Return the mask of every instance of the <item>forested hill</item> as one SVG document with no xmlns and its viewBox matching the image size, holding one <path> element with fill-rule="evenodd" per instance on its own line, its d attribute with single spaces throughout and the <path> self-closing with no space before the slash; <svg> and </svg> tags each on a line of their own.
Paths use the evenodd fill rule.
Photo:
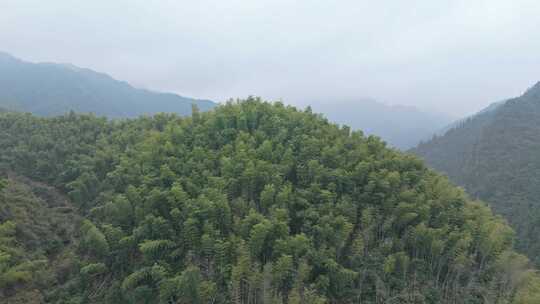
<svg viewBox="0 0 540 304">
<path fill-rule="evenodd" d="M 470 119 L 445 134 L 430 141 L 419 145 L 413 152 L 425 159 L 428 165 L 447 174 L 453 182 L 465 187 L 469 193 L 488 202 L 496 212 L 505 216 L 517 231 L 519 249 L 528 254 L 536 263 L 540 265 L 540 190 L 538 186 L 540 182 L 540 83 L 528 90 L 522 96 L 509 100 L 492 111 L 485 112 Z"/>
<path fill-rule="evenodd" d="M 161 93 L 135 88 L 125 82 L 116 80 L 107 75 L 90 70 L 76 67 L 72 65 L 47 63 L 31 63 L 20 60 L 10 55 L 0 52 L 0 108 L 33 113 L 39 115 L 50 116 L 63 114 L 71 110 L 81 113 L 92 113 L 113 118 L 136 117 L 143 114 L 154 114 L 160 112 L 177 113 L 181 115 L 187 115 L 191 113 L 191 105 L 196 104 L 202 112 L 213 108 L 216 104 L 207 100 L 200 100 L 184 97 L 170 93 Z"/>
<path fill-rule="evenodd" d="M 379 139 L 332 124 L 319 115 L 274 103 L 249 99 L 241 102 L 232 102 L 205 113 L 195 112 L 188 118 L 165 114 L 124 121 L 110 121 L 92 116 L 71 114 L 53 118 L 40 118 L 26 114 L 0 113 L 0 163 L 3 174 L 9 173 L 9 181 L 1 183 L 0 206 L 17 206 L 21 195 L 30 197 L 11 176 L 24 176 L 33 182 L 55 187 L 70 196 L 70 203 L 57 211 L 68 213 L 72 205 L 83 218 L 46 237 L 47 242 L 36 243 L 42 254 L 32 254 L 29 248 L 33 236 L 20 230 L 35 231 L 25 212 L 0 212 L 0 295 L 11 303 L 29 303 L 27 296 L 41 303 L 239 303 L 243 304 L 406 303 L 540 303 L 540 278 L 529 266 L 528 259 L 512 251 L 513 232 L 502 218 L 494 216 L 483 203 L 472 201 L 443 177 L 426 168 L 417 158 L 387 148 Z M 49 231 L 46 223 L 39 228 Z"/>
</svg>

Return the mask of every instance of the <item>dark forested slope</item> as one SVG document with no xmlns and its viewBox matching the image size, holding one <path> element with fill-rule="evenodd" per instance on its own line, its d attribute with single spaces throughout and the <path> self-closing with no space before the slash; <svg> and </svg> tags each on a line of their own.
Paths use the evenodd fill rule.
<svg viewBox="0 0 540 304">
<path fill-rule="evenodd" d="M 485 112 L 470 119 L 445 134 L 430 141 L 419 145 L 413 152 L 425 159 L 430 166 L 448 174 L 452 181 L 465 187 L 469 193 L 490 203 L 494 210 L 507 218 L 517 231 L 519 248 L 525 252 L 538 263 L 540 254 L 540 177 L 540 82 L 518 98 L 511 99 L 493 111 Z"/>
<path fill-rule="evenodd" d="M 169 93 L 161 93 L 135 88 L 124 82 L 118 81 L 105 74 L 95 72 L 91 70 L 79 68 L 72 65 L 47 63 L 29 63 L 0 52 L 0 108 L 34 113 L 34 114 L 47 116 L 63 114 L 72 110 L 78 112 L 90 112 L 101 116 L 114 117 L 134 117 L 144 114 L 152 114 L 160 112 L 168 112 L 186 115 L 191 114 L 191 105 L 194 104 L 204 111 L 212 108 L 216 105 L 212 101 L 192 99 Z"/>
<path fill-rule="evenodd" d="M 540 280 L 525 258 L 512 250 L 513 232 L 502 218 L 493 216 L 484 204 L 472 201 L 460 190 L 426 167 L 418 159 L 387 148 L 379 139 L 332 124 L 319 115 L 286 106 L 249 99 L 241 102 L 232 102 L 206 113 L 195 112 L 189 119 L 167 114 L 112 123 L 92 116 L 71 115 L 48 119 L 13 113 L 0 114 L 0 161 L 5 172 L 13 172 L 53 185 L 66 192 L 84 219 L 81 224 L 74 259 L 76 268 L 44 294 L 44 301 L 56 303 L 303 303 L 537 303 L 540 299 Z"/>
</svg>

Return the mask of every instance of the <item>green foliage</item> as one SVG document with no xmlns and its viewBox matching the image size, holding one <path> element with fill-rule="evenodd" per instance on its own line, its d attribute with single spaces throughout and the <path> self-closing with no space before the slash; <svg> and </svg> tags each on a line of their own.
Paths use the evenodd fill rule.
<svg viewBox="0 0 540 304">
<path fill-rule="evenodd" d="M 98 258 L 106 256 L 109 252 L 109 246 L 106 238 L 104 234 L 91 222 L 87 220 L 84 220 L 81 227 L 81 233 L 82 235 L 80 243 L 80 248 L 84 253 L 94 257 Z"/>
<path fill-rule="evenodd" d="M 0 177 L 0 193 L 7 187 L 7 183 L 8 183 L 6 179 L 1 179 Z"/>
<path fill-rule="evenodd" d="M 80 271 L 81 275 L 86 276 L 94 276 L 102 274 L 106 272 L 107 268 L 105 264 L 101 263 L 93 263 L 82 267 Z"/>
<path fill-rule="evenodd" d="M 185 304 L 197 304 L 212 303 L 215 301 L 217 289 L 214 283 L 202 280 L 203 278 L 198 267 L 190 266 L 178 276 L 167 280 L 161 284 L 160 293 L 160 299 L 164 302 L 171 302 Z"/>
<path fill-rule="evenodd" d="M 292 257 L 287 255 L 283 255 L 275 263 L 272 268 L 272 281 L 277 293 L 281 295 L 285 302 L 288 297 L 288 294 L 292 288 L 294 283 L 295 275 L 295 269 Z"/>
<path fill-rule="evenodd" d="M 25 256 L 24 248 L 20 247 L 16 242 L 16 223 L 9 221 L 0 223 L 0 295 L 14 289 L 19 286 L 27 284 L 32 282 L 34 273 L 46 266 L 46 261 L 40 260 L 27 260 Z"/>
<path fill-rule="evenodd" d="M 465 188 L 471 195 L 487 202 L 496 213 L 505 217 L 517 233 L 517 248 L 528 256 L 536 265 L 540 265 L 540 206 L 538 199 L 540 192 L 538 185 L 540 181 L 540 112 L 540 84 L 537 84 L 521 96 L 504 102 L 495 104 L 466 120 L 462 121 L 444 134 L 418 146 L 412 152 L 424 158 L 429 165 L 438 170 L 447 174 L 453 182 Z"/>
<path fill-rule="evenodd" d="M 167 240 L 149 240 L 145 241 L 139 245 L 139 250 L 147 257 L 153 260 L 164 256 L 166 251 L 174 246 L 174 242 Z"/>
<path fill-rule="evenodd" d="M 60 286 L 66 283 L 77 260 L 68 254 L 72 251 L 71 243 L 74 230 L 74 222 L 77 218 L 70 210 L 57 192 L 43 185 L 20 178 L 5 180 L 6 187 L 0 197 L 0 297 L 10 303 L 34 303 L 43 302 L 48 294 L 54 289 L 50 286 Z"/>
<path fill-rule="evenodd" d="M 67 192 L 86 218 L 80 225 L 80 239 L 77 249 L 81 267 L 70 280 L 71 285 L 60 288 L 55 299 L 74 300 L 91 303 L 242 303 L 505 303 L 534 300 L 537 295 L 537 276 L 526 259 L 512 251 L 513 232 L 501 218 L 494 216 L 484 204 L 472 201 L 443 177 L 426 168 L 417 158 L 387 148 L 380 140 L 332 124 L 320 116 L 276 103 L 266 103 L 254 97 L 243 101 L 227 103 L 208 113 L 194 112 L 193 118 L 162 115 L 118 122 L 109 122 L 90 116 L 73 115 L 43 120 L 20 114 L 0 114 L 4 145 L 0 145 L 2 162 L 12 170 L 55 185 Z M 43 167 L 48 170 L 32 170 L 35 164 Z"/>
</svg>

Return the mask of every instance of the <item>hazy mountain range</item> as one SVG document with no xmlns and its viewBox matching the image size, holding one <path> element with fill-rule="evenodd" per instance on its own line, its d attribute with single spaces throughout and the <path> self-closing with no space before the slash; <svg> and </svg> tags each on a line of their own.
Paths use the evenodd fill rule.
<svg viewBox="0 0 540 304">
<path fill-rule="evenodd" d="M 332 103 L 315 103 L 313 109 L 324 114 L 332 121 L 350 126 L 354 129 L 360 130 L 369 135 L 376 135 L 380 137 L 391 146 L 402 149 L 407 149 L 416 146 L 420 141 L 429 139 L 432 135 L 452 122 L 453 118 L 447 115 L 422 111 L 412 106 L 393 105 L 389 105 L 370 99 L 361 99 L 357 101 L 344 101 Z"/>
<path fill-rule="evenodd" d="M 278 103 L 268 103 L 254 97 L 216 107 L 214 102 L 139 89 L 101 73 L 69 65 L 25 62 L 2 53 L 0 61 L 0 295 L 10 303 L 223 303 L 351 303 L 360 299 L 367 302 L 407 302 L 410 298 L 432 303 L 537 303 L 540 298 L 540 278 L 527 258 L 513 251 L 513 231 L 502 217 L 493 215 L 487 206 L 474 200 L 414 157 L 384 146 L 378 138 L 358 136 L 318 115 Z M 520 97 L 496 103 L 475 115 L 450 124 L 451 117 L 421 111 L 413 107 L 390 106 L 371 100 L 316 103 L 312 110 L 325 114 L 330 120 L 380 137 L 393 147 L 406 149 L 432 137 L 411 151 L 424 158 L 430 166 L 449 175 L 452 181 L 490 204 L 496 212 L 506 217 L 518 233 L 518 248 L 540 266 L 540 83 Z M 22 111 L 48 117 L 72 110 L 116 118 L 166 112 L 190 115 L 192 103 L 208 113 L 187 120 L 171 116 L 114 121 L 78 114 L 47 118 L 18 113 Z M 442 136 L 433 135 L 447 128 Z"/>
<path fill-rule="evenodd" d="M 135 117 L 144 114 L 154 114 L 160 112 L 170 112 L 188 116 L 191 112 L 191 105 L 195 103 L 202 112 L 211 109 L 217 105 L 211 101 L 190 98 L 171 93 L 164 93 L 136 88 L 126 82 L 117 80 L 106 74 L 68 64 L 46 63 L 30 63 L 17 58 L 9 54 L 0 52 L 0 109 L 27 112 L 45 116 L 52 116 L 71 111 L 85 113 L 90 112 L 98 115 L 113 118 Z M 452 120 L 449 116 L 422 111 L 414 107 L 384 104 L 371 99 L 360 99 L 353 101 L 341 101 L 330 103 L 315 103 L 313 109 L 324 114 L 332 121 L 350 126 L 354 129 L 363 130 L 366 134 L 379 136 L 391 146 L 402 149 L 412 148 L 422 140 L 428 139 L 439 130 L 448 125 Z"/>
<path fill-rule="evenodd" d="M 122 117 L 133 117 L 145 114 L 153 114 L 159 112 L 171 112 L 186 115 L 190 114 L 192 104 L 197 105 L 202 112 L 212 108 L 216 105 L 213 101 L 195 99 L 181 96 L 171 93 L 162 93 L 136 88 L 125 82 L 116 80 L 105 74 L 67 64 L 45 63 L 32 63 L 23 61 L 5 53 L 0 53 L 0 108 L 17 111 L 30 112 L 40 115 L 48 116 L 61 114 L 72 110 L 76 112 L 91 112 L 97 115 L 117 118 Z"/>
</svg>

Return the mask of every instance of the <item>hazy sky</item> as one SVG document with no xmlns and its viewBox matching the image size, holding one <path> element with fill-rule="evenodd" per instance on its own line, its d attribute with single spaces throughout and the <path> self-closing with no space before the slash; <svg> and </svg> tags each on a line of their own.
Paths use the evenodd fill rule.
<svg viewBox="0 0 540 304">
<path fill-rule="evenodd" d="M 183 95 L 222 101 L 229 98 L 256 95 L 271 99 L 280 99 L 295 105 L 370 97 L 389 104 L 414 105 L 423 109 L 461 115 L 476 111 L 493 101 L 517 95 L 540 79 L 540 0 L 468 0 L 382 1 L 304 0 L 193 0 L 189 1 L 125 0 L 0 0 L 0 49 L 28 61 L 67 62 L 101 71 L 140 87 L 177 92 Z"/>
</svg>

